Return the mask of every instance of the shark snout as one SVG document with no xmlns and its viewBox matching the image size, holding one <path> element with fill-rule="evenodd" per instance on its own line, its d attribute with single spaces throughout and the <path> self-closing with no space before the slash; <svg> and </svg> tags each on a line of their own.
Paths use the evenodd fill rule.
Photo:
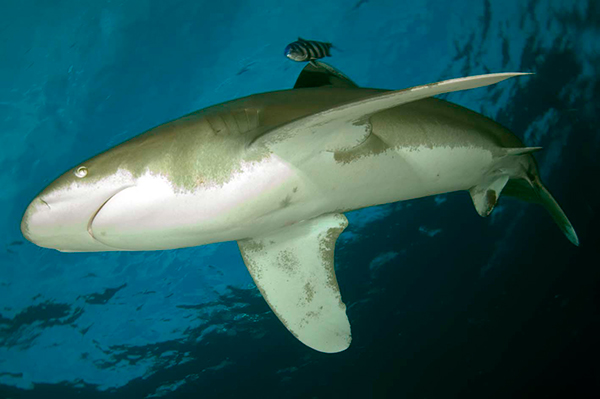
<svg viewBox="0 0 600 399">
<path fill-rule="evenodd" d="M 40 197 L 36 197 L 28 206 L 26 209 L 21 222 L 21 231 L 24 237 L 29 241 L 37 245 L 35 232 L 37 232 L 44 218 L 47 218 L 48 214 L 51 210 L 51 208 L 47 201 Z"/>
<path fill-rule="evenodd" d="M 41 195 L 33 199 L 26 209 L 22 218 L 21 225 L 21 231 L 24 237 L 29 241 L 39 246 L 50 248 L 61 249 L 53 244 L 59 235 L 62 241 L 69 241 L 68 236 L 78 234 L 78 228 L 73 225 L 73 218 L 78 214 L 69 204 L 59 201 L 53 201 Z"/>
<path fill-rule="evenodd" d="M 27 240 L 39 246 L 69 252 L 92 251 L 100 251 L 107 250 L 106 246 L 98 242 L 89 234 L 89 224 L 100 208 L 118 189 L 101 194 L 84 193 L 80 196 L 48 195 L 41 194 L 32 200 L 26 209 L 21 222 L 21 232 Z"/>
</svg>

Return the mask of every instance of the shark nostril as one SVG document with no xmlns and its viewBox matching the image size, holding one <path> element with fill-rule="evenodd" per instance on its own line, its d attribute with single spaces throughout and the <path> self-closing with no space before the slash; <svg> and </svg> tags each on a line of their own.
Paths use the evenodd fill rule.
<svg viewBox="0 0 600 399">
<path fill-rule="evenodd" d="M 50 209 L 51 209 L 50 205 L 43 199 L 42 198 L 38 198 L 40 202 L 47 206 L 49 210 Z"/>
</svg>

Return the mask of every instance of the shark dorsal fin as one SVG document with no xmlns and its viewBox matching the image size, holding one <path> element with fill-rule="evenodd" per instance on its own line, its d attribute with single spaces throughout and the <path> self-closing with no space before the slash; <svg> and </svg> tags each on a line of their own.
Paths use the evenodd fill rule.
<svg viewBox="0 0 600 399">
<path fill-rule="evenodd" d="M 293 88 L 309 88 L 324 87 L 347 88 L 357 88 L 358 86 L 349 78 L 344 74 L 332 66 L 320 61 L 314 60 L 312 62 L 307 64 L 300 74 Z"/>
</svg>

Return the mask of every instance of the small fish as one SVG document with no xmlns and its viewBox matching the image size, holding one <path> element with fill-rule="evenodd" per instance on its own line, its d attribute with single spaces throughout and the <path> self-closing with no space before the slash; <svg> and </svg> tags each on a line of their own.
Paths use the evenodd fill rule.
<svg viewBox="0 0 600 399">
<path fill-rule="evenodd" d="M 313 60 L 331 56 L 330 51 L 332 44 L 330 43 L 308 40 L 298 38 L 298 41 L 289 44 L 284 51 L 284 55 L 288 58 L 294 61 L 301 62 L 307 61 L 312 63 Z"/>
</svg>

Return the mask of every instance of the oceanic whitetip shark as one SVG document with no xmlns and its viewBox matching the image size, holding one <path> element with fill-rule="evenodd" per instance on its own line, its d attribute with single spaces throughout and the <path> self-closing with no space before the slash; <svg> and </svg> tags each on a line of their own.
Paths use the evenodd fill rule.
<svg viewBox="0 0 600 399">
<path fill-rule="evenodd" d="M 253 95 L 208 107 L 157 127 L 77 165 L 52 182 L 28 206 L 21 224 L 22 235 L 38 246 L 71 252 L 164 250 L 236 240 L 245 263 L 260 292 L 279 319 L 296 338 L 315 350 L 331 353 L 345 350 L 351 342 L 350 326 L 334 272 L 334 246 L 348 223 L 344 211 L 461 190 L 469 191 L 477 213 L 485 217 L 491 213 L 501 193 L 543 204 L 571 243 L 578 244 L 576 233 L 562 210 L 543 185 L 532 153 L 540 148 L 525 147 L 517 137 L 497 123 L 477 113 L 431 96 L 494 84 L 523 73 L 499 73 L 448 80 L 397 91 L 361 88 L 332 66 L 319 62 L 304 68 L 293 89 Z"/>
</svg>

